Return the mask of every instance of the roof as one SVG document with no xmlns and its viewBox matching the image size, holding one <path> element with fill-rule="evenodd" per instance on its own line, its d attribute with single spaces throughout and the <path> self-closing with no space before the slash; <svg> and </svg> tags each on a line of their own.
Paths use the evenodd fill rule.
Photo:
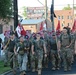
<svg viewBox="0 0 76 75">
<path fill-rule="evenodd" d="M 37 24 L 45 20 L 46 19 L 26 19 L 25 21 L 24 19 L 21 23 L 22 25 L 27 24 Z"/>
</svg>

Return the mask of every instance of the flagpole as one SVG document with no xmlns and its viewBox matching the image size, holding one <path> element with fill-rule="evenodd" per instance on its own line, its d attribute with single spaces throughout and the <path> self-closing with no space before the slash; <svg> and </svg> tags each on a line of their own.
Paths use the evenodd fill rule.
<svg viewBox="0 0 76 75">
<path fill-rule="evenodd" d="M 52 30 L 54 30 L 54 13 L 52 14 L 53 18 L 52 25 Z M 52 0 L 53 10 L 54 11 L 54 0 Z"/>
</svg>

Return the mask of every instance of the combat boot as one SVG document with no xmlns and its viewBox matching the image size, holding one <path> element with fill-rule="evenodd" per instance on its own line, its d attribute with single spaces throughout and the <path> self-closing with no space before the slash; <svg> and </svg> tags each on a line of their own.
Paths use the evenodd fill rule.
<svg viewBox="0 0 76 75">
<path fill-rule="evenodd" d="M 32 69 L 32 72 L 35 72 L 35 69 Z"/>
<path fill-rule="evenodd" d="M 67 71 L 67 67 L 65 67 L 64 69 L 65 73 Z"/>
<path fill-rule="evenodd" d="M 71 71 L 71 67 L 68 67 L 68 70 Z"/>
<path fill-rule="evenodd" d="M 52 67 L 52 70 L 55 71 L 56 69 L 56 67 Z"/>
<path fill-rule="evenodd" d="M 38 75 L 41 75 L 41 69 L 38 70 Z"/>
<path fill-rule="evenodd" d="M 13 75 L 16 75 L 16 70 L 13 69 L 13 71 L 12 69 Z"/>
</svg>

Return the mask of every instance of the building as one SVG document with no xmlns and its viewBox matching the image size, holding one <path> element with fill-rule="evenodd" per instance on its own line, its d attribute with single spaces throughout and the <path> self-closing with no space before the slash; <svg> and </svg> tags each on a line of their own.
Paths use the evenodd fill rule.
<svg viewBox="0 0 76 75">
<path fill-rule="evenodd" d="M 32 19 L 39 19 L 43 18 L 45 13 L 44 14 L 45 10 L 45 7 L 27 7 L 27 18 Z"/>
<path fill-rule="evenodd" d="M 54 23 L 55 29 L 56 29 L 58 22 L 59 19 L 60 21 L 61 30 L 64 28 L 62 27 L 69 26 L 71 28 L 72 28 L 74 21 L 74 19 L 73 10 L 56 10 L 54 11 L 55 13 L 57 18 L 54 18 Z M 50 12 L 48 14 L 50 17 Z M 50 18 L 51 17 L 47 18 L 50 19 Z"/>
<path fill-rule="evenodd" d="M 25 19 L 27 20 L 23 20 L 21 24 L 22 24 L 25 30 L 29 30 L 31 33 L 35 32 L 35 33 L 39 31 L 40 29 L 41 23 L 46 21 L 44 20 L 46 19 Z"/>
<path fill-rule="evenodd" d="M 6 31 L 10 30 L 13 31 L 14 29 L 14 20 L 13 16 L 9 18 L 11 19 L 10 20 L 8 19 L 3 19 L 5 20 L 1 19 L 0 20 L 0 34 L 5 32 Z M 18 19 L 22 19 L 23 18 L 19 15 L 18 14 Z"/>
</svg>

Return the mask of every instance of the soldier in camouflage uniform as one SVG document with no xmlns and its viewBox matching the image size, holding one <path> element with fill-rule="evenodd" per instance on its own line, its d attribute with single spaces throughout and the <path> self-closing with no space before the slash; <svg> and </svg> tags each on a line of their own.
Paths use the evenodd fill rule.
<svg viewBox="0 0 76 75">
<path fill-rule="evenodd" d="M 7 53 L 8 57 L 8 61 L 10 61 L 10 67 L 11 67 L 14 74 L 16 74 L 16 61 L 15 63 L 16 59 L 16 58 L 14 54 L 14 49 L 16 42 L 15 41 L 15 37 L 14 32 L 11 32 L 10 35 L 10 37 L 7 44 L 6 44 L 4 48 L 4 53 L 6 49 L 8 46 L 8 52 Z"/>
<path fill-rule="evenodd" d="M 16 56 L 18 53 L 18 61 L 20 73 L 20 75 L 26 75 L 27 64 L 28 60 L 28 52 L 29 48 L 26 42 L 25 40 L 24 42 L 24 37 L 22 35 L 20 38 L 20 41 L 15 48 L 14 53 L 15 51 Z M 16 49 L 17 49 L 17 50 L 16 51 Z"/>
<path fill-rule="evenodd" d="M 53 33 L 51 38 L 50 41 L 51 53 L 51 58 L 52 66 L 52 70 L 57 70 L 55 69 L 59 70 L 60 68 L 60 64 L 61 60 L 60 55 L 60 50 L 58 48 L 58 44 L 57 37 L 55 33 Z"/>
<path fill-rule="evenodd" d="M 40 39 L 40 33 L 37 33 L 36 37 L 37 39 L 32 43 L 32 53 L 34 55 L 35 54 L 37 56 L 37 61 L 38 61 L 38 75 L 41 75 L 41 70 L 42 70 L 42 60 L 43 60 L 43 49 L 45 53 L 45 57 L 47 57 L 47 54 L 46 54 L 46 47 L 45 47 L 45 44 L 44 41 Z M 34 47 L 36 47 L 34 48 Z M 35 50 L 34 50 L 35 49 Z"/>
<path fill-rule="evenodd" d="M 43 67 L 44 67 L 48 68 L 49 56 L 50 49 L 49 51 L 50 42 L 47 32 L 44 32 L 44 39 L 43 39 L 45 42 L 46 49 L 47 53 L 46 51 L 47 55 L 47 56 L 46 58 L 44 53 L 43 60 Z"/>
<path fill-rule="evenodd" d="M 36 66 L 36 55 L 35 54 L 34 55 L 32 54 L 32 50 L 30 51 L 30 55 L 31 57 L 30 58 L 31 59 L 31 68 L 32 68 L 32 72 L 35 72 L 37 70 L 37 66 Z M 30 39 L 30 42 L 31 42 L 31 47 L 33 42 L 34 43 L 35 40 L 37 40 L 35 39 L 35 36 L 32 35 Z M 36 48 L 34 47 L 34 48 Z M 34 49 L 35 50 L 35 49 Z"/>
<path fill-rule="evenodd" d="M 67 33 L 67 28 L 63 28 L 63 33 L 60 37 L 60 42 L 59 40 L 60 44 L 58 45 L 61 45 L 61 50 L 62 56 L 64 67 L 64 71 L 71 70 L 71 64 L 72 56 L 72 52 L 71 48 L 70 48 L 72 44 L 72 40 L 71 36 Z"/>
</svg>

